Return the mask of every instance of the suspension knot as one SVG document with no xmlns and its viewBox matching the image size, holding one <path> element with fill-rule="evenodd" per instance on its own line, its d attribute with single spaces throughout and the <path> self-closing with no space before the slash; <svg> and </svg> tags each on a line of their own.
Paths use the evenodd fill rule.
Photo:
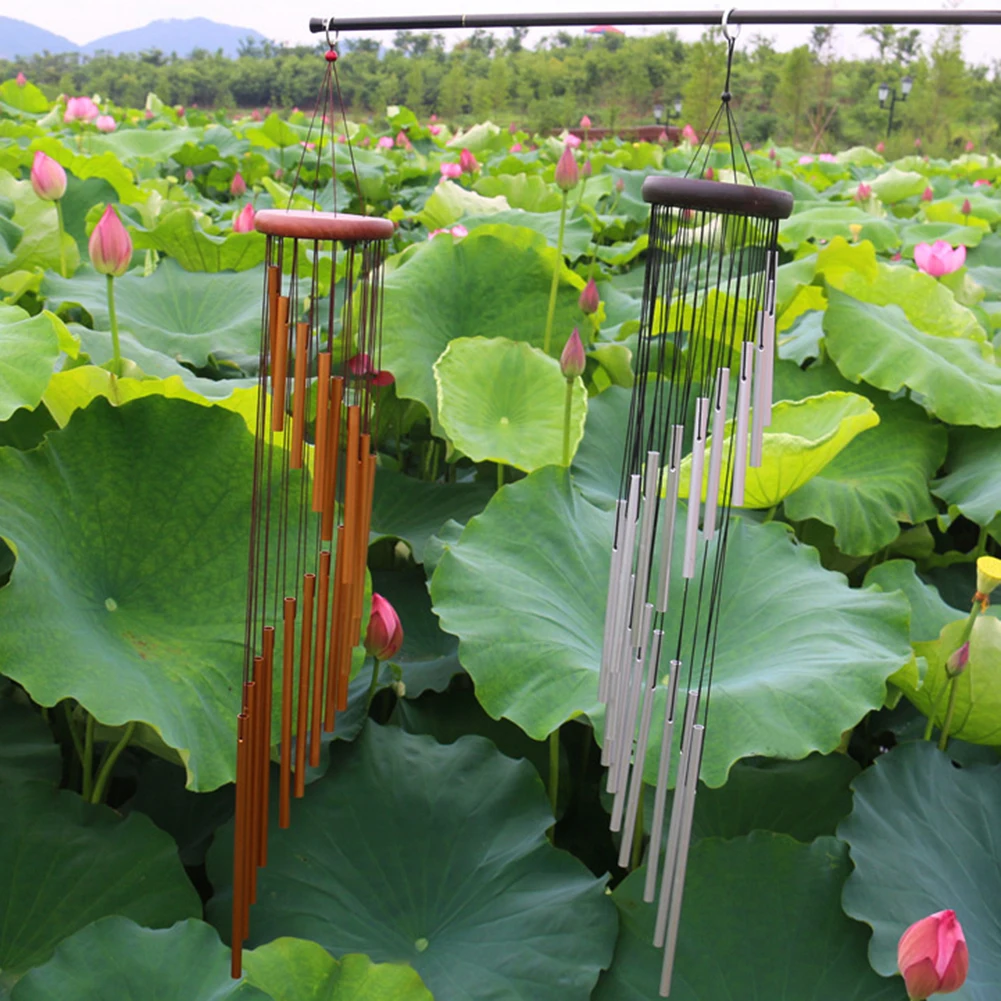
<svg viewBox="0 0 1001 1001">
<path fill-rule="evenodd" d="M 329 63 L 333 63 L 337 60 L 338 56 L 336 51 L 331 47 L 325 54 L 325 58 Z"/>
<path fill-rule="evenodd" d="M 721 101 L 727 104 L 732 100 L 732 93 L 728 90 L 726 90 L 721 93 Z"/>
</svg>

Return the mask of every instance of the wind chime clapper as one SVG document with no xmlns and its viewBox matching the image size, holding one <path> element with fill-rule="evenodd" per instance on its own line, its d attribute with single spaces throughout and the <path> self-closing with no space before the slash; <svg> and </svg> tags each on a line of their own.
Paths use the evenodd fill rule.
<svg viewBox="0 0 1001 1001">
<path fill-rule="evenodd" d="M 380 361 L 383 245 L 395 230 L 390 220 L 327 212 L 266 210 L 256 213 L 255 228 L 267 235 L 258 385 L 243 686 L 238 725 L 232 936 L 232 976 L 241 976 L 243 943 L 248 938 L 250 907 L 255 901 L 257 869 L 267 862 L 274 704 L 279 700 L 277 808 L 279 828 L 289 827 L 292 798 L 304 796 L 307 767 L 320 764 L 321 733 L 333 731 L 337 714 L 346 708 L 352 651 L 360 639 L 370 518 L 375 470 L 373 375 Z M 329 279 L 329 296 L 321 299 L 322 279 Z M 276 669 L 281 690 L 274 691 Z"/>
<path fill-rule="evenodd" d="M 708 717 L 730 510 L 743 504 L 747 469 L 761 465 L 764 430 L 771 424 L 778 225 L 792 210 L 790 194 L 748 185 L 669 177 L 650 177 L 643 184 L 643 198 L 651 204 L 649 244 L 636 371 L 649 374 L 634 383 L 611 558 L 599 692 L 607 712 L 602 758 L 612 799 L 611 829 L 621 833 L 619 865 L 628 866 L 641 810 L 641 793 L 652 736 L 659 734 L 659 756 L 643 900 L 656 904 L 655 945 L 664 949 L 660 994 L 669 997 L 696 793 Z M 668 791 L 673 786 L 674 796 L 668 817 Z"/>
</svg>

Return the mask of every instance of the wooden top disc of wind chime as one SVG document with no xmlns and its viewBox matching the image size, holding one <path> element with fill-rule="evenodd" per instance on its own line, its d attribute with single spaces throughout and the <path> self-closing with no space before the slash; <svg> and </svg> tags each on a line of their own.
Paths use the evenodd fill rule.
<svg viewBox="0 0 1001 1001">
<path fill-rule="evenodd" d="M 265 209 L 256 213 L 254 221 L 256 231 L 272 236 L 311 240 L 348 242 L 389 239 L 393 234 L 396 227 L 391 220 L 381 218 L 342 213 L 304 210 Z"/>
<path fill-rule="evenodd" d="M 751 216 L 766 219 L 784 219 L 790 215 L 793 205 L 793 197 L 789 192 L 750 185 L 704 180 L 687 177 L 652 176 L 645 179 L 642 186 L 642 196 L 646 202 L 684 209 Z"/>
</svg>

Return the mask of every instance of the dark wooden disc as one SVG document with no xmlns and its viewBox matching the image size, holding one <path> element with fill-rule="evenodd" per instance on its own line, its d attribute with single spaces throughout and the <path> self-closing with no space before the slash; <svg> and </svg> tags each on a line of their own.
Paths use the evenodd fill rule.
<svg viewBox="0 0 1001 1001">
<path fill-rule="evenodd" d="M 270 209 L 258 212 L 254 218 L 255 230 L 269 235 L 303 239 L 351 242 L 388 239 L 393 234 L 395 227 L 392 221 L 381 218 L 319 211 Z"/>
<path fill-rule="evenodd" d="M 757 217 L 769 219 L 783 219 L 790 216 L 793 205 L 793 197 L 789 192 L 754 186 L 679 177 L 652 176 L 643 181 L 642 192 L 644 200 L 650 203 L 672 207 Z"/>
</svg>

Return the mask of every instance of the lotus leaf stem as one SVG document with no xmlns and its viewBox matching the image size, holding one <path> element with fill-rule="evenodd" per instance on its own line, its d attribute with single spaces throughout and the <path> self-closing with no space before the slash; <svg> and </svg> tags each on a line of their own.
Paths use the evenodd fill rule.
<svg viewBox="0 0 1001 1001">
<path fill-rule="evenodd" d="M 120 377 L 122 373 L 122 363 L 119 334 L 114 294 L 114 276 L 109 274 L 107 278 L 107 298 L 113 350 L 112 373 L 115 377 Z"/>
<path fill-rule="evenodd" d="M 955 707 L 959 674 L 951 678 L 949 686 L 949 697 L 944 720 L 938 743 L 939 750 L 945 751 L 947 746 Z M 975 621 L 980 612 L 980 602 L 974 601 L 971 611 L 964 625 L 963 631 L 957 645 L 958 650 L 969 641 Z"/>
<path fill-rule="evenodd" d="M 378 658 L 373 658 L 373 671 L 367 697 L 366 712 L 370 710 L 373 701 L 377 690 L 380 666 L 380 662 Z"/>
<path fill-rule="evenodd" d="M 129 721 L 121 737 L 106 755 L 100 767 L 90 800 L 93 804 L 98 804 L 104 801 L 105 792 L 118 759 L 130 742 L 137 725 L 135 721 Z"/>
<path fill-rule="evenodd" d="M 84 758 L 84 750 L 83 745 L 72 715 L 72 711 L 68 700 L 62 702 L 62 704 L 69 733 L 79 760 L 82 765 Z"/>
<path fill-rule="evenodd" d="M 630 871 L 635 870 L 641 864 L 644 833 L 644 799 L 646 784 L 641 782 L 638 799 L 637 814 L 634 828 L 632 849 L 630 863 Z"/>
<path fill-rule="evenodd" d="M 569 467 L 571 458 L 570 435 L 571 416 L 574 384 L 575 379 L 566 379 L 566 386 L 564 408 L 563 431 L 563 465 Z"/>
<path fill-rule="evenodd" d="M 55 205 L 57 216 L 57 222 L 59 246 L 60 266 L 60 274 L 64 279 L 68 277 L 66 263 L 65 250 L 64 243 L 65 231 L 62 208 L 60 199 L 55 199 Z"/>
<path fill-rule="evenodd" d="M 86 721 L 84 747 L 82 761 L 83 774 L 82 779 L 82 795 L 85 800 L 91 800 L 93 785 L 93 763 L 94 731 L 95 721 L 93 716 L 88 714 Z"/>
<path fill-rule="evenodd" d="M 557 257 L 554 268 L 547 311 L 543 345 L 543 352 L 548 355 L 550 351 L 553 323 L 560 276 L 563 265 L 563 249 L 568 193 L 564 190 L 561 205 L 557 244 Z"/>
<path fill-rule="evenodd" d="M 549 760 L 548 791 L 549 799 L 554 818 L 554 822 L 550 830 L 550 840 L 555 842 L 555 820 L 558 800 L 559 788 L 560 746 L 560 729 L 558 726 L 549 736 Z"/>
</svg>

